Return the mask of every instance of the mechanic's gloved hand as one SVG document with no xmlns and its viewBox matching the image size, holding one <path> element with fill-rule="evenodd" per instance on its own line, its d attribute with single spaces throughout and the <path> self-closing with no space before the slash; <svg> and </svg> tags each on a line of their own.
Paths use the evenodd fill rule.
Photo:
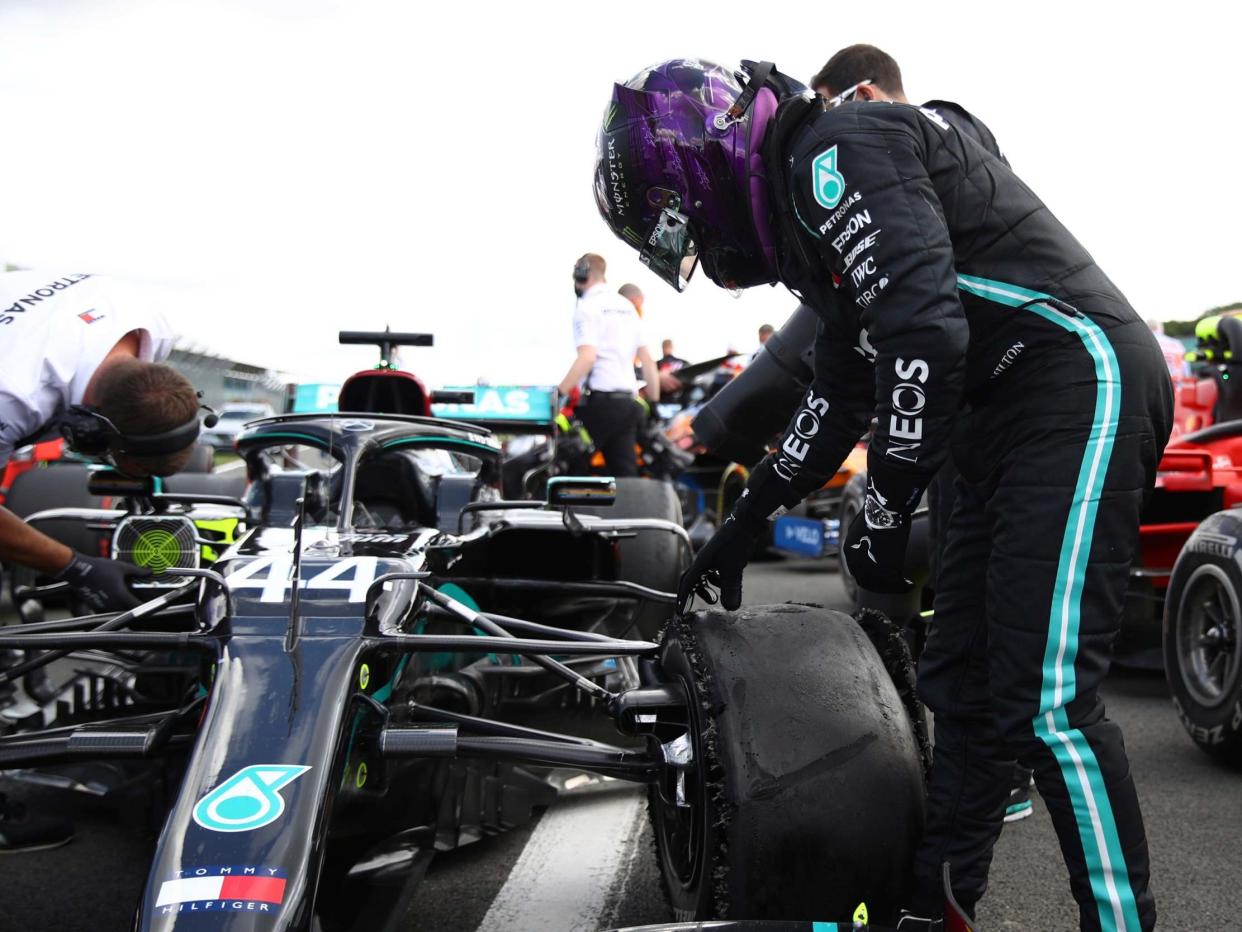
<svg viewBox="0 0 1242 932">
<path fill-rule="evenodd" d="M 127 587 L 127 581 L 134 578 L 150 577 L 151 570 L 128 563 L 76 553 L 69 564 L 56 575 L 55 579 L 68 583 L 73 595 L 94 613 L 128 610 L 142 604 Z"/>
<path fill-rule="evenodd" d="M 847 531 L 842 546 L 847 567 L 860 588 L 877 593 L 905 593 L 910 591 L 913 584 L 904 574 L 905 554 L 910 534 L 911 515 L 926 484 L 918 478 L 887 470 L 877 470 L 869 463 L 867 492 L 863 510 L 855 517 Z"/>
</svg>

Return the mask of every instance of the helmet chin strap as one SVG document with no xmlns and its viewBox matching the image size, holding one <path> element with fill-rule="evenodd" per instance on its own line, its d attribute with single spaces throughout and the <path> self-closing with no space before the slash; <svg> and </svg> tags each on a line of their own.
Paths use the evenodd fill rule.
<svg viewBox="0 0 1242 932">
<path fill-rule="evenodd" d="M 761 157 L 763 144 L 769 124 L 775 114 L 778 103 L 776 96 L 770 89 L 762 88 L 757 96 L 750 127 L 747 148 L 747 165 L 746 194 L 752 222 L 765 264 L 772 275 L 773 279 L 777 278 L 778 258 L 771 222 L 770 199 L 766 168 Z"/>
<path fill-rule="evenodd" d="M 763 61 L 754 65 L 743 87 L 742 93 L 728 110 L 715 116 L 712 122 L 714 129 L 723 132 L 736 123 L 740 122 L 775 69 L 774 62 Z M 743 67 L 748 63 L 743 62 Z"/>
<path fill-rule="evenodd" d="M 743 61 L 742 66 L 747 76 L 740 95 L 728 110 L 716 115 L 708 126 L 708 131 L 714 135 L 722 135 L 744 119 L 748 111 L 753 111 L 750 122 L 746 127 L 746 175 L 741 181 L 741 194 L 746 200 L 761 259 L 773 282 L 777 277 L 778 260 L 770 218 L 770 210 L 766 170 L 761 158 L 761 150 L 767 127 L 777 107 L 778 100 L 774 92 L 765 85 L 776 70 L 774 63 L 766 61 L 756 63 Z"/>
</svg>

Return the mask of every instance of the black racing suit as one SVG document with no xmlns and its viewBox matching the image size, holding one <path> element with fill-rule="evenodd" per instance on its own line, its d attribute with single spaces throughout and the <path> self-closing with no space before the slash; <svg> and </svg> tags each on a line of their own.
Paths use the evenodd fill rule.
<svg viewBox="0 0 1242 932">
<path fill-rule="evenodd" d="M 1118 727 L 1105 717 L 1097 689 L 1107 670 L 1137 537 L 1140 506 L 1170 430 L 1172 398 L 1163 358 L 1146 326 L 1085 250 L 1002 161 L 930 110 L 868 101 L 823 112 L 800 98 L 783 103 L 764 148 L 781 256 L 781 279 L 820 314 L 813 383 L 779 447 L 751 476 L 754 501 L 792 505 L 830 477 L 876 415 L 867 470 L 881 502 L 906 515 L 950 449 L 961 474 L 935 604 L 935 624 L 919 667 L 919 692 L 936 716 L 936 745 L 926 837 L 916 860 L 916 910 L 938 909 L 940 863 L 951 862 L 956 897 L 970 909 L 983 893 L 993 844 L 1000 830 L 1014 757 L 1031 769 L 1056 827 L 1084 929 L 1150 930 L 1155 920 L 1144 829 Z"/>
</svg>

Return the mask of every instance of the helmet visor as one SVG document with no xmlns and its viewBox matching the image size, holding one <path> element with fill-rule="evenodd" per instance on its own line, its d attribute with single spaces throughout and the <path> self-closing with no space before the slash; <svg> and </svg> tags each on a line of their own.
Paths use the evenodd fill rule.
<svg viewBox="0 0 1242 932">
<path fill-rule="evenodd" d="M 662 279 L 680 291 L 684 291 L 698 263 L 698 252 L 688 224 L 688 218 L 670 205 L 661 210 L 652 230 L 645 239 L 640 251 L 640 260 Z"/>
</svg>

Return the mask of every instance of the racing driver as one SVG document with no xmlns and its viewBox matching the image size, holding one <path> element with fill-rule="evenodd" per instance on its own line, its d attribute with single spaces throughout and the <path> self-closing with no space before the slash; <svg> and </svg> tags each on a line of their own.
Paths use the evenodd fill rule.
<svg viewBox="0 0 1242 932">
<path fill-rule="evenodd" d="M 653 272 L 681 291 L 700 262 L 711 281 L 731 290 L 780 281 L 819 313 L 814 382 L 776 450 L 752 472 L 745 495 L 682 579 L 681 609 L 695 593 L 739 607 L 743 567 L 764 521 L 823 485 L 875 417 L 866 506 L 843 540 L 851 573 L 864 589 L 890 593 L 908 588 L 901 569 L 913 509 L 949 451 L 961 474 L 936 595 L 935 626 L 920 662 L 919 692 L 937 718 L 926 836 L 916 858 L 913 902 L 901 930 L 939 928 L 940 867 L 950 863 L 955 897 L 971 912 L 984 891 L 992 847 L 1002 825 L 1013 758 L 1030 768 L 1056 827 L 1083 930 L 1150 930 L 1155 922 L 1145 834 L 1119 727 L 1106 718 L 1098 691 L 1118 628 L 1141 506 L 1170 430 L 1172 398 L 1162 356 L 1144 323 L 1084 249 L 1006 164 L 934 112 L 897 102 L 841 100 L 831 109 L 763 61 L 740 73 L 700 60 L 675 60 L 650 67 L 614 90 L 600 132 L 594 192 L 603 218 Z"/>
</svg>

